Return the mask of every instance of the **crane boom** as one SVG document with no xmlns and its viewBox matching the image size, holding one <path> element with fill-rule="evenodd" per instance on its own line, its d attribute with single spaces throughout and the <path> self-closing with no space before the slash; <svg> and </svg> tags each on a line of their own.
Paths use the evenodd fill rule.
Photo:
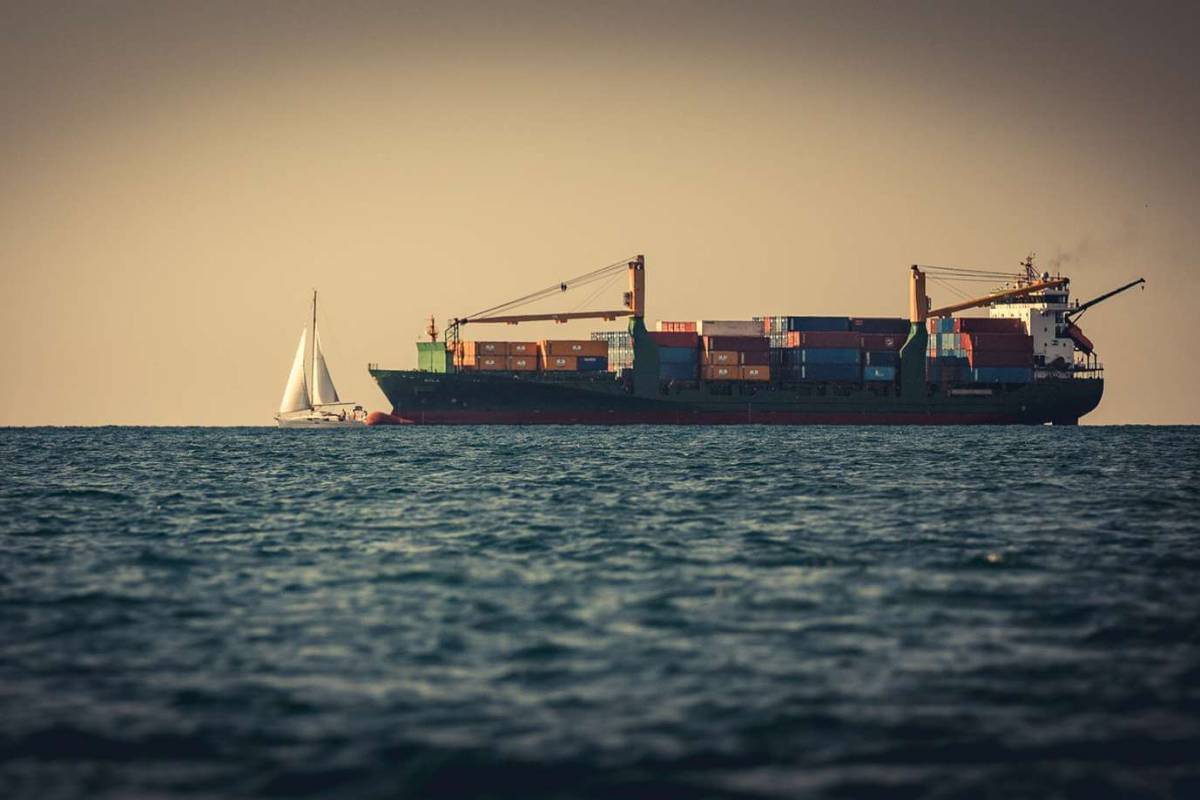
<svg viewBox="0 0 1200 800">
<path fill-rule="evenodd" d="M 500 323 L 516 325 L 522 322 L 553 321 L 562 323 L 578 319 L 591 319 L 614 320 L 620 317 L 644 317 L 645 289 L 644 256 L 638 255 L 631 260 L 609 265 L 516 300 L 496 306 L 475 315 L 453 319 L 447 329 L 446 340 L 457 339 L 460 326 L 472 323 Z M 517 314 L 495 313 L 505 311 L 617 274 L 622 267 L 628 272 L 628 289 L 623 296 L 624 309 L 616 310 L 556 312 Z"/>
<path fill-rule="evenodd" d="M 1065 321 L 1070 322 L 1072 318 L 1081 314 L 1091 307 L 1127 290 L 1145 282 L 1145 278 L 1139 278 L 1120 287 L 1103 294 L 1076 307 L 1068 311 L 1064 315 Z"/>
<path fill-rule="evenodd" d="M 1053 279 L 1037 281 L 1028 285 L 975 298 L 958 303 L 929 310 L 926 315 L 933 317 L 944 316 L 959 311 L 987 305 L 998 300 L 1020 297 L 1046 289 L 1058 288 L 1065 286 L 1069 283 L 1069 278 L 1057 278 Z"/>
</svg>

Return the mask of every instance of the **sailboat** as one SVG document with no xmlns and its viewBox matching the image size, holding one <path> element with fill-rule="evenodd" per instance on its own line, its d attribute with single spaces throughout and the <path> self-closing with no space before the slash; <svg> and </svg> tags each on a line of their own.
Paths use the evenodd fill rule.
<svg viewBox="0 0 1200 800">
<path fill-rule="evenodd" d="M 312 390 L 311 394 L 305 367 L 306 356 L 310 355 L 306 328 L 302 332 L 291 370 L 275 420 L 280 428 L 336 428 L 363 425 L 366 416 L 362 407 L 351 402 L 342 402 L 334 385 L 322 351 L 317 323 L 317 293 L 314 289 L 313 300 L 311 361 Z"/>
</svg>

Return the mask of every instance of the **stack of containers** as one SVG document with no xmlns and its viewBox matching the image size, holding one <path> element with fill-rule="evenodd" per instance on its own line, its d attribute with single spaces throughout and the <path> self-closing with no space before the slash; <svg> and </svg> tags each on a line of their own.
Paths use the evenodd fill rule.
<svg viewBox="0 0 1200 800">
<path fill-rule="evenodd" d="M 693 332 L 651 332 L 647 335 L 657 346 L 660 380 L 682 380 L 693 381 L 698 379 L 699 355 L 699 335 Z"/>
<path fill-rule="evenodd" d="M 1033 380 L 1033 351 L 1032 338 L 1026 334 L 1023 320 L 1003 318 L 948 318 L 928 319 L 929 343 L 927 366 L 927 379 L 932 382 L 945 384 L 968 383 L 1027 383 Z"/>
<path fill-rule="evenodd" d="M 702 330 L 749 330 L 751 326 L 758 326 L 758 333 L 751 335 L 741 334 L 709 333 L 703 335 L 701 340 L 703 349 L 702 360 L 705 381 L 727 380 L 770 381 L 770 354 L 769 339 L 761 334 L 761 322 L 746 321 L 735 326 L 729 323 L 716 324 L 706 321 L 697 326 Z"/>
<path fill-rule="evenodd" d="M 588 340 L 541 340 L 540 345 L 540 366 L 543 371 L 552 372 L 589 372 L 606 371 L 608 367 L 608 342 L 590 339 Z"/>
<path fill-rule="evenodd" d="M 590 334 L 591 340 L 605 342 L 607 346 L 609 371 L 618 372 L 627 369 L 632 369 L 634 360 L 632 338 L 628 331 L 595 331 Z"/>
<path fill-rule="evenodd" d="M 656 325 L 656 332 L 697 333 L 697 323 L 694 321 L 669 321 L 659 320 Z"/>
<path fill-rule="evenodd" d="M 802 330 L 788 332 L 788 365 L 794 371 L 799 366 L 801 381 L 832 381 L 857 382 L 861 380 L 861 335 L 845 330 Z"/>
<path fill-rule="evenodd" d="M 956 330 L 963 339 L 972 382 L 979 383 L 1027 383 L 1033 381 L 1033 340 L 1025 332 L 1024 322 L 1018 319 L 1002 318 L 960 318 L 955 320 Z"/>
<path fill-rule="evenodd" d="M 538 343 L 530 342 L 458 341 L 454 349 L 454 362 L 457 367 L 468 370 L 493 371 L 536 371 L 538 367 Z"/>
<path fill-rule="evenodd" d="M 860 334 L 861 341 L 863 377 L 864 382 L 888 382 L 895 381 L 899 364 L 899 351 L 907 337 L 910 327 L 909 320 L 902 318 L 851 318 L 851 331 Z"/>
<path fill-rule="evenodd" d="M 950 317 L 930 318 L 926 322 L 929 339 L 926 367 L 926 377 L 929 382 L 947 384 L 968 382 L 970 377 L 965 345 L 962 334 L 955 330 L 956 318 Z"/>
</svg>

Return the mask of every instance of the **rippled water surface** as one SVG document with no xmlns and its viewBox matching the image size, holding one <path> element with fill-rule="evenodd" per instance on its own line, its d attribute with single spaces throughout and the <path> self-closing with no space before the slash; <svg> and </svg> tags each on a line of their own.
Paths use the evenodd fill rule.
<svg viewBox="0 0 1200 800">
<path fill-rule="evenodd" d="M 0 793 L 5 797 L 1098 797 L 1200 797 L 1200 430 L 1183 428 L 647 428 L 372 429 L 322 432 L 263 429 L 81 429 L 0 431 Z"/>
</svg>

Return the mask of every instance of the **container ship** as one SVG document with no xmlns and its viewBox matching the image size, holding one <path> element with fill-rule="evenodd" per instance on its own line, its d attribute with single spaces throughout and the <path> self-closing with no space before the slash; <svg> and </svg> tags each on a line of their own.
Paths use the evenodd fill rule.
<svg viewBox="0 0 1200 800">
<path fill-rule="evenodd" d="M 915 265 L 909 270 L 909 316 L 904 318 L 766 315 L 745 320 L 659 321 L 650 330 L 645 323 L 645 258 L 638 255 L 470 316 L 452 319 L 441 337 L 432 317 L 424 341 L 417 342 L 417 370 L 368 368 L 392 407 L 368 416 L 367 424 L 788 424 L 1073 424 L 1098 406 L 1103 392 L 1103 367 L 1077 321 L 1087 309 L 1142 282 L 1140 278 L 1084 303 L 1070 301 L 1068 277 L 1038 273 L 1030 256 L 1016 273 Z M 463 334 L 486 326 L 586 319 L 626 319 L 627 330 L 594 332 L 589 339 L 502 340 L 498 337 L 468 339 Z M 514 313 L 523 306 L 572 290 L 628 277 L 620 309 L 555 313 Z M 934 309 L 926 292 L 927 281 L 994 281 L 999 287 L 985 295 Z M 957 312 L 985 307 L 988 317 L 956 317 Z"/>
</svg>

